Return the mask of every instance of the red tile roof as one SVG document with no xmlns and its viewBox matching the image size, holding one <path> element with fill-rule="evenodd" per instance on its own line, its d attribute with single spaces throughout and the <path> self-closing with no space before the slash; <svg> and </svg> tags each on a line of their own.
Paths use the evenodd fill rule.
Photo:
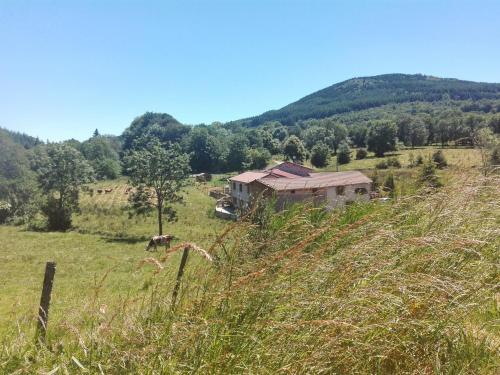
<svg viewBox="0 0 500 375">
<path fill-rule="evenodd" d="M 259 182 L 273 189 L 278 191 L 295 190 L 317 188 L 352 185 L 366 183 L 371 183 L 373 181 L 359 171 L 349 171 L 347 172 L 333 172 L 311 173 L 310 176 L 305 177 L 287 178 L 271 178 L 271 177 L 259 179 Z"/>
<path fill-rule="evenodd" d="M 267 176 L 263 178 L 267 178 L 270 177 L 274 177 L 295 178 L 300 177 L 300 176 L 275 168 L 274 168 L 269 171 L 271 173 Z"/>
<path fill-rule="evenodd" d="M 228 179 L 231 181 L 245 183 L 250 183 L 254 181 L 267 176 L 271 172 L 263 172 L 250 171 L 239 174 Z"/>
</svg>

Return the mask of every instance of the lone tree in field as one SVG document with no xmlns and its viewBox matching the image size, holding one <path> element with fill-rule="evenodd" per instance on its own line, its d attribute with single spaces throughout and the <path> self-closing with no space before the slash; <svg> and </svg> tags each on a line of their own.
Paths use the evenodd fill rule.
<svg viewBox="0 0 500 375">
<path fill-rule="evenodd" d="M 339 164 L 348 164 L 351 160 L 351 151 L 347 142 L 343 141 L 344 142 L 341 142 L 338 148 L 337 155 L 337 160 Z"/>
<path fill-rule="evenodd" d="M 371 125 L 369 132 L 368 139 L 368 150 L 374 152 L 377 157 L 384 157 L 385 152 L 394 151 L 396 148 L 396 143 L 397 129 L 394 123 L 388 122 L 378 122 Z"/>
<path fill-rule="evenodd" d="M 175 219 L 175 211 L 172 206 L 173 203 L 182 201 L 182 197 L 179 193 L 186 184 L 186 180 L 190 173 L 189 158 L 187 154 L 182 153 L 178 145 L 171 145 L 164 147 L 159 141 L 155 140 L 150 142 L 145 149 L 132 151 L 126 158 L 127 171 L 129 175 L 132 185 L 136 187 L 148 187 L 154 190 L 154 203 L 157 210 L 158 220 L 158 234 L 163 235 L 163 216 L 165 212 L 168 216 L 169 221 Z"/>
<path fill-rule="evenodd" d="M 40 162 L 38 179 L 42 190 L 48 198 L 42 207 L 42 212 L 48 217 L 48 230 L 65 230 L 71 228 L 71 217 L 73 212 L 78 210 L 79 192 L 83 184 L 91 182 L 94 176 L 94 171 L 79 151 L 70 146 L 61 144 L 55 144 L 48 147 L 46 156 Z"/>
</svg>

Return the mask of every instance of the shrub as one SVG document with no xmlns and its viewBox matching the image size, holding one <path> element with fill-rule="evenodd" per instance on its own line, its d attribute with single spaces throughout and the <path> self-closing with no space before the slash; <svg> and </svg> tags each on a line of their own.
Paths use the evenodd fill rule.
<svg viewBox="0 0 500 375">
<path fill-rule="evenodd" d="M 422 155 L 420 154 L 419 154 L 416 159 L 415 161 L 415 165 L 422 165 L 424 163 L 424 159 Z"/>
<path fill-rule="evenodd" d="M 356 151 L 356 158 L 357 160 L 361 160 L 366 158 L 368 154 L 367 150 L 363 148 L 361 148 Z"/>
<path fill-rule="evenodd" d="M 383 190 L 389 192 L 389 195 L 392 196 L 394 195 L 395 185 L 394 177 L 392 173 L 389 173 L 385 179 L 384 183 Z"/>
<path fill-rule="evenodd" d="M 5 223 L 10 214 L 11 209 L 11 205 L 8 202 L 0 201 L 0 224 L 1 224 Z"/>
<path fill-rule="evenodd" d="M 500 145 L 494 148 L 491 154 L 490 159 L 491 164 L 495 166 L 500 165 Z"/>
<path fill-rule="evenodd" d="M 391 157 L 387 159 L 387 165 L 390 167 L 401 168 L 401 164 L 397 157 Z"/>
<path fill-rule="evenodd" d="M 65 206 L 60 204 L 59 200 L 51 196 L 49 196 L 46 203 L 42 207 L 42 213 L 46 216 L 47 220 L 47 230 L 61 230 L 63 231 L 71 228 L 72 222 L 72 213 L 75 207 Z"/>
<path fill-rule="evenodd" d="M 422 168 L 420 172 L 419 179 L 420 183 L 429 187 L 436 188 L 442 186 L 442 185 L 436 173 L 436 167 L 434 163 L 430 161 L 423 164 Z"/>
<path fill-rule="evenodd" d="M 311 155 L 311 164 L 316 167 L 323 167 L 327 166 L 329 161 L 330 151 L 329 147 L 324 143 L 323 142 L 319 142 L 312 148 Z"/>
<path fill-rule="evenodd" d="M 438 169 L 444 169 L 448 165 L 443 153 L 442 150 L 438 150 L 432 155 L 432 159 Z"/>
<path fill-rule="evenodd" d="M 351 151 L 348 145 L 344 140 L 339 146 L 337 154 L 337 160 L 339 164 L 346 164 L 350 162 L 351 158 Z"/>
<path fill-rule="evenodd" d="M 387 164 L 386 160 L 382 160 L 375 165 L 376 169 L 386 169 L 388 168 L 388 164 Z"/>
</svg>

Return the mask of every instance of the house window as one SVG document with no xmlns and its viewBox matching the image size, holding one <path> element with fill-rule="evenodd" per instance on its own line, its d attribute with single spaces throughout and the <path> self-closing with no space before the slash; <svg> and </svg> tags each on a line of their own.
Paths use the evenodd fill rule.
<svg viewBox="0 0 500 375">
<path fill-rule="evenodd" d="M 239 187 L 239 191 L 242 192 L 242 185 L 240 182 Z"/>
<path fill-rule="evenodd" d="M 356 188 L 355 191 L 356 194 L 364 195 L 368 193 L 367 192 L 366 188 Z"/>
<path fill-rule="evenodd" d="M 247 185 L 247 194 L 250 194 L 250 185 Z"/>
<path fill-rule="evenodd" d="M 236 190 L 236 184 L 234 181 L 232 185 L 233 186 L 233 190 Z"/>
<path fill-rule="evenodd" d="M 336 189 L 336 194 L 340 196 L 343 196 L 345 192 L 345 187 L 343 186 L 337 186 Z"/>
<path fill-rule="evenodd" d="M 295 190 L 291 190 L 290 192 L 291 194 L 295 194 Z"/>
</svg>

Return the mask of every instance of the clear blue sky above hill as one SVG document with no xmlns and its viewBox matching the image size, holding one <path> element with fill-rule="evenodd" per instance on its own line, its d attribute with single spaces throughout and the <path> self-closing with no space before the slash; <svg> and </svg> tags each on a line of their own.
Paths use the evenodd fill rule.
<svg viewBox="0 0 500 375">
<path fill-rule="evenodd" d="M 500 82 L 500 1 L 421 0 L 327 1 L 230 0 L 184 1 L 52 1 L 0 0 L 0 126 L 53 140 L 72 138 L 87 139 L 96 127 L 103 133 L 120 134 L 133 118 L 147 111 L 167 112 L 183 123 L 193 124 L 233 120 L 259 114 L 267 110 L 279 108 L 312 92 L 348 78 L 389 73 L 417 73 L 479 81 Z"/>
</svg>

